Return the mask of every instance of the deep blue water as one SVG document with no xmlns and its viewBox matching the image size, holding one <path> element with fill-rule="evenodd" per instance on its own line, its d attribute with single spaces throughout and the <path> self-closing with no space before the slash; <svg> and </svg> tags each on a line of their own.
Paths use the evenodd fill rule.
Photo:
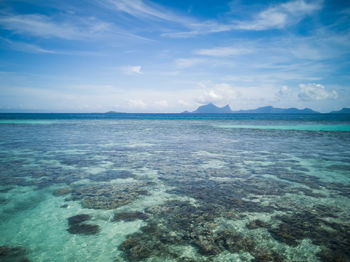
<svg viewBox="0 0 350 262">
<path fill-rule="evenodd" d="M 183 114 L 173 113 L 169 114 L 165 113 L 161 114 L 153 113 L 119 113 L 115 114 L 97 113 L 0 113 L 0 119 L 141 119 L 148 119 L 161 120 L 159 119 L 174 120 L 185 119 L 192 120 L 200 119 L 209 120 L 279 120 L 318 121 L 350 121 L 350 114 L 195 114 L 189 113 Z"/>
</svg>

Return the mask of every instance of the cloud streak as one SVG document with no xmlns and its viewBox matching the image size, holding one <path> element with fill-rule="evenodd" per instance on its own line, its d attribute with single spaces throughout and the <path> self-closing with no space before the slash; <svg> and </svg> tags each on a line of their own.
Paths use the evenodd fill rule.
<svg viewBox="0 0 350 262">
<path fill-rule="evenodd" d="M 270 7 L 256 14 L 254 18 L 250 21 L 233 21 L 225 23 L 220 23 L 217 21 L 206 21 L 187 23 L 186 26 L 189 30 L 189 31 L 163 33 L 162 36 L 174 38 L 185 38 L 208 34 L 238 30 L 259 31 L 275 29 L 281 29 L 297 24 L 305 17 L 314 13 L 322 8 L 322 4 L 321 0 L 318 0 L 310 3 L 303 0 L 295 0 Z"/>
<path fill-rule="evenodd" d="M 80 40 L 84 41 L 89 40 L 95 40 L 103 38 L 113 39 L 120 38 L 130 38 L 145 41 L 149 41 L 149 39 L 134 34 L 128 31 L 124 30 L 112 23 L 103 21 L 93 16 L 84 17 L 73 15 L 64 15 L 60 14 L 55 16 L 49 16 L 38 14 L 14 14 L 10 15 L 6 15 L 0 16 L 0 27 L 11 32 L 18 35 L 30 36 L 47 39 L 55 38 L 67 40 Z"/>
<path fill-rule="evenodd" d="M 182 16 L 179 16 L 160 6 L 149 1 L 146 3 L 141 0 L 106 0 L 104 5 L 110 5 L 119 11 L 125 13 L 138 19 L 149 19 L 164 20 L 177 23 L 185 24 L 189 20 Z"/>
<path fill-rule="evenodd" d="M 125 66 L 120 68 L 120 69 L 124 74 L 129 75 L 140 75 L 144 73 L 141 71 L 142 67 L 138 65 L 134 66 Z"/>
<path fill-rule="evenodd" d="M 207 49 L 202 49 L 195 51 L 196 54 L 201 55 L 217 57 L 223 57 L 239 55 L 251 53 L 253 51 L 250 49 L 245 48 L 225 47 L 215 47 L 217 48 Z"/>
<path fill-rule="evenodd" d="M 250 30 L 261 31 L 259 30 L 280 29 L 284 28 L 287 26 L 293 25 L 298 23 L 305 17 L 309 15 L 322 8 L 322 5 L 320 1 L 316 1 L 311 3 L 308 3 L 303 0 L 297 0 L 281 4 L 268 8 L 261 12 L 257 14 L 255 18 L 251 21 L 238 22 L 234 28 L 235 29 Z"/>
<path fill-rule="evenodd" d="M 20 15 L 4 16 L 0 17 L 0 25 L 7 30 L 10 30 L 18 34 L 22 34 L 36 36 L 40 37 L 49 38 L 56 37 L 54 38 L 73 39 L 78 39 L 83 37 L 87 37 L 91 33 L 93 33 L 102 30 L 107 26 L 102 23 L 97 22 L 95 25 L 91 25 L 84 29 L 84 30 L 66 22 L 56 22 L 48 17 L 43 15 L 32 14 L 30 15 Z"/>
<path fill-rule="evenodd" d="M 38 53 L 53 54 L 57 54 L 58 52 L 54 50 L 52 50 L 46 49 L 36 45 L 23 42 L 14 41 L 4 38 L 0 37 L 0 41 L 2 42 L 5 47 L 18 51 L 32 53 Z"/>
<path fill-rule="evenodd" d="M 178 58 L 180 59 L 176 59 L 175 63 L 178 68 L 188 68 L 199 64 L 205 61 L 203 59 L 195 58 Z"/>
</svg>

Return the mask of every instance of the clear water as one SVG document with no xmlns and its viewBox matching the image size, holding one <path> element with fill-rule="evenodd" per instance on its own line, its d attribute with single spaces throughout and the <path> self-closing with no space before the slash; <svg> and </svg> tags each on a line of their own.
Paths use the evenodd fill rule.
<svg viewBox="0 0 350 262">
<path fill-rule="evenodd" d="M 90 114 L 0 114 L 0 261 L 350 261 L 350 142 L 350 115 L 305 115 L 245 115 L 123 114 L 118 115 Z M 89 215 L 87 219 L 73 223 L 71 217 L 82 214 Z"/>
</svg>

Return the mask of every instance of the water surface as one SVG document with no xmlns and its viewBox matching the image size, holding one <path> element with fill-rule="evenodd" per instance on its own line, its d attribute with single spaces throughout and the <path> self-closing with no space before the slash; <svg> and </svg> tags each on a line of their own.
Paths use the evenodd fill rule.
<svg viewBox="0 0 350 262">
<path fill-rule="evenodd" d="M 99 114 L 64 115 L 54 114 L 0 114 L 0 241 L 2 261 L 20 261 L 25 258 L 31 261 L 338 261 L 349 261 L 350 227 L 350 147 L 349 116 L 291 115 L 238 115 L 146 114 L 103 116 Z"/>
</svg>

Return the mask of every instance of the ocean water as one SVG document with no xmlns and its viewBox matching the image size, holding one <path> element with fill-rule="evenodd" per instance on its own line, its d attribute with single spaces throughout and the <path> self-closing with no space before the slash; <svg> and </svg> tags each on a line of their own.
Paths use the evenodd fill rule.
<svg viewBox="0 0 350 262">
<path fill-rule="evenodd" d="M 171 114 L 0 114 L 0 261 L 189 261 L 350 261 L 350 115 L 317 115 Z"/>
</svg>

